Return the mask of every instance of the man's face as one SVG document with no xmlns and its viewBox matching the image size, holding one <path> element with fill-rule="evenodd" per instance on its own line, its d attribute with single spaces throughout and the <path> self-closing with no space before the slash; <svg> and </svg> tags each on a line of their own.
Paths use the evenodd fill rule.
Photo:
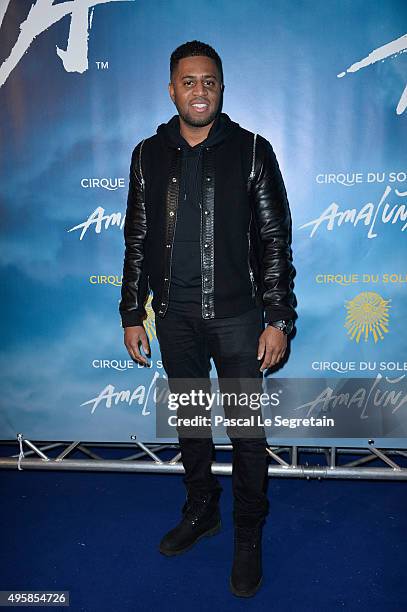
<svg viewBox="0 0 407 612">
<path fill-rule="evenodd" d="M 222 91 L 219 71 L 214 60 L 205 56 L 193 56 L 180 60 L 172 76 L 172 81 L 169 85 L 169 92 L 180 116 L 188 125 L 199 127 L 205 126 L 213 121 L 217 114 L 221 99 Z"/>
</svg>

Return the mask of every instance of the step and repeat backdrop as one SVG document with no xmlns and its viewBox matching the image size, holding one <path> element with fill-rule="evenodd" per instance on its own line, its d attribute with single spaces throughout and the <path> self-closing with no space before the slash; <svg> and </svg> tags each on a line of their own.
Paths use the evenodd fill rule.
<svg viewBox="0 0 407 612">
<path fill-rule="evenodd" d="M 273 144 L 285 180 L 293 221 L 293 247 L 298 318 L 287 364 L 267 377 L 277 391 L 295 389 L 291 407 L 297 417 L 347 416 L 336 429 L 286 424 L 274 428 L 269 441 L 307 443 L 368 444 L 405 446 L 407 430 L 406 282 L 407 190 L 406 138 L 407 98 L 407 4 L 402 0 L 290 0 L 216 0 L 200 2 L 135 0 L 1 0 L 0 9 L 0 160 L 2 323 L 0 440 L 15 439 L 18 433 L 33 440 L 132 441 L 176 440 L 175 436 L 157 436 L 155 384 L 166 377 L 161 361 L 150 294 L 146 327 L 152 350 L 151 369 L 141 368 L 127 355 L 118 311 L 124 250 L 123 230 L 131 153 L 135 145 L 177 112 L 168 95 L 169 55 L 179 45 L 194 38 L 213 45 L 223 60 L 225 87 L 223 111 L 245 128 L 261 134 Z"/>
</svg>

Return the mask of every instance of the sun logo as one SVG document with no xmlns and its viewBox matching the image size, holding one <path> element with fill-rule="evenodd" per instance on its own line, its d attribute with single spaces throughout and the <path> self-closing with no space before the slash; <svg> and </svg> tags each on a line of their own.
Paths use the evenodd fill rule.
<svg viewBox="0 0 407 612">
<path fill-rule="evenodd" d="M 145 305 L 145 308 L 147 313 L 147 317 L 143 323 L 147 334 L 150 341 L 154 338 L 156 338 L 155 315 L 151 304 L 153 295 L 150 292 L 150 294 Z"/>
<path fill-rule="evenodd" d="M 362 336 L 367 343 L 370 333 L 375 343 L 380 339 L 384 340 L 384 333 L 388 333 L 388 323 L 389 317 L 388 312 L 391 299 L 385 300 L 376 292 L 362 292 L 353 299 L 345 302 L 345 306 L 347 310 L 346 322 L 344 326 L 348 331 L 347 332 L 351 340 L 355 339 L 358 344 Z"/>
</svg>

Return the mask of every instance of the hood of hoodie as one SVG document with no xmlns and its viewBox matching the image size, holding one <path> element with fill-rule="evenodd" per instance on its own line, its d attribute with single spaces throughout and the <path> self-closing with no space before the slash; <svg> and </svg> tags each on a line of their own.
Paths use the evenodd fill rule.
<svg viewBox="0 0 407 612">
<path fill-rule="evenodd" d="M 163 123 L 158 126 L 157 131 L 158 136 L 162 138 L 167 145 L 174 148 L 181 146 L 184 150 L 189 151 L 207 146 L 212 146 L 217 144 L 228 138 L 233 131 L 239 127 L 239 124 L 231 120 L 229 116 L 225 113 L 221 112 L 216 117 L 206 139 L 193 147 L 180 135 L 180 123 L 178 114 L 173 116 L 167 123 Z"/>
<path fill-rule="evenodd" d="M 186 175 L 192 173 L 194 185 L 194 194 L 192 197 L 192 204 L 197 207 L 200 200 L 200 182 L 199 178 L 202 174 L 202 152 L 204 147 L 216 145 L 228 138 L 234 131 L 240 127 L 239 124 L 231 120 L 227 113 L 218 113 L 206 139 L 193 147 L 184 139 L 180 133 L 180 127 L 179 114 L 175 115 L 166 123 L 160 124 L 157 129 L 157 134 L 161 138 L 168 147 L 173 148 L 181 147 L 182 153 L 182 174 L 185 180 Z"/>
</svg>

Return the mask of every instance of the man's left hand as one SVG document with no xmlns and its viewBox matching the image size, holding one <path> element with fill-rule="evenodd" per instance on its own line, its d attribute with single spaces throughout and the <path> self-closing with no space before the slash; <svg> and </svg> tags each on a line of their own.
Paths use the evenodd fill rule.
<svg viewBox="0 0 407 612">
<path fill-rule="evenodd" d="M 259 371 L 262 371 L 275 365 L 282 359 L 285 353 L 287 345 L 287 336 L 280 330 L 270 325 L 268 325 L 259 338 L 258 349 L 258 354 L 257 356 L 258 360 L 264 358 Z"/>
</svg>

